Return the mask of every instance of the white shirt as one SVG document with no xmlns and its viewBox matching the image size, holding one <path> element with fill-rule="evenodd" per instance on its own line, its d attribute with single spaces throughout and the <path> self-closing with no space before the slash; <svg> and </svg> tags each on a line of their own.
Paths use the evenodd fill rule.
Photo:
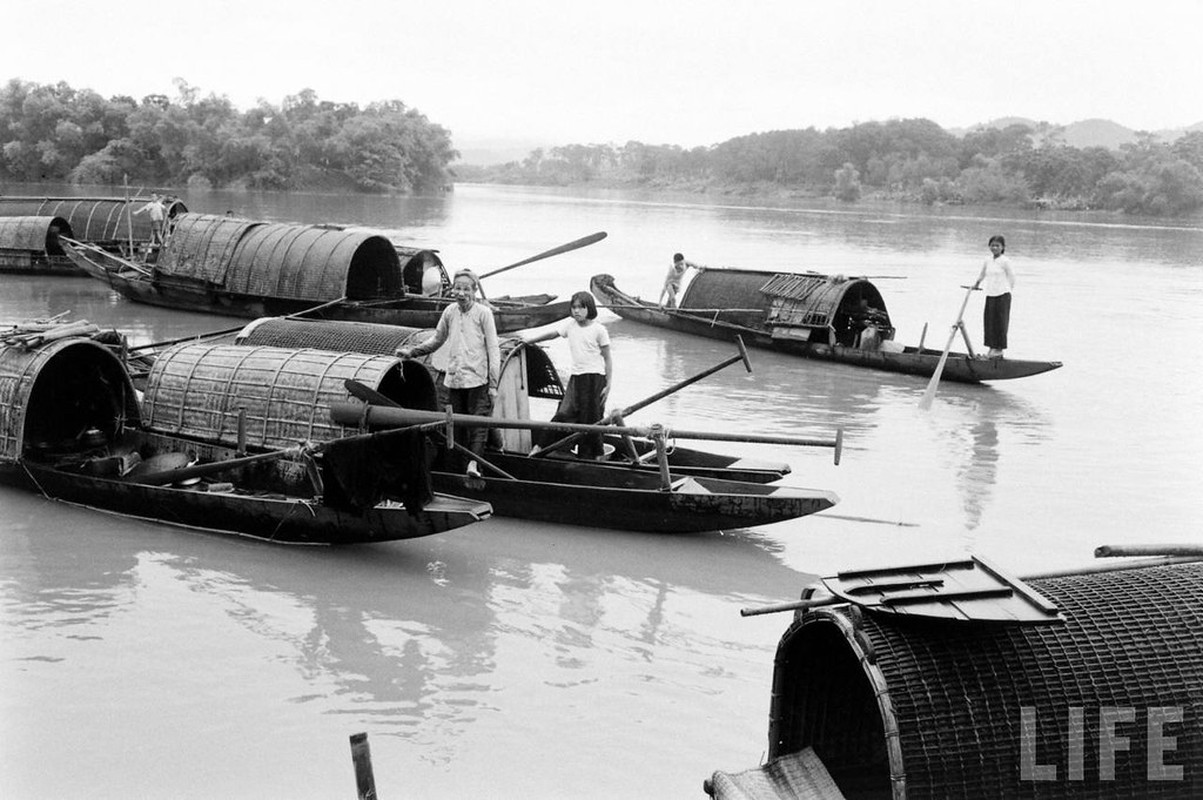
<svg viewBox="0 0 1203 800">
<path fill-rule="evenodd" d="M 992 255 L 987 257 L 983 265 L 983 274 L 982 287 L 985 292 L 986 296 L 1000 296 L 1011 291 L 1015 283 L 1014 274 L 1011 268 L 1009 260 L 1005 255 L 1001 255 L 996 258 Z"/>
<path fill-rule="evenodd" d="M 610 345 L 610 340 L 607 329 L 595 320 L 590 320 L 586 325 L 581 325 L 574 319 L 567 319 L 556 329 L 560 336 L 568 340 L 572 363 L 570 375 L 597 374 L 606 375 L 605 361 L 601 349 Z"/>
</svg>

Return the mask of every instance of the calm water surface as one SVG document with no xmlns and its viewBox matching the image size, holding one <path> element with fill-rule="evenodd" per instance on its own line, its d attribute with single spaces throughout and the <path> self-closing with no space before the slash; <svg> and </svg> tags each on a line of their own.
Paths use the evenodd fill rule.
<svg viewBox="0 0 1203 800">
<path fill-rule="evenodd" d="M 752 352 L 753 374 L 736 365 L 631 416 L 629 422 L 697 430 L 826 436 L 843 427 L 847 449 L 838 468 L 828 450 L 717 443 L 710 448 L 791 463 L 788 483 L 835 490 L 843 501 L 827 514 L 760 528 L 685 537 L 664 537 L 500 519 L 415 542 L 336 550 L 279 547 L 125 520 L 0 488 L 0 793 L 7 798 L 354 797 L 348 735 L 367 731 L 381 797 L 698 797 L 710 771 L 753 766 L 765 753 L 772 659 L 787 616 L 739 617 L 740 607 L 794 599 L 813 576 L 851 567 L 979 553 L 1020 574 L 1091 565 L 1098 544 L 1196 541 L 1203 508 L 1203 388 L 1197 354 L 1203 335 L 1203 225 L 1009 212 L 933 211 L 664 200 L 632 194 L 460 186 L 451 197 L 398 199 L 208 193 L 183 197 L 193 210 L 280 220 L 347 222 L 385 228 L 399 241 L 438 248 L 448 266 L 492 270 L 601 229 L 610 235 L 599 244 L 487 278 L 488 293 L 573 292 L 604 271 L 630 292 L 653 298 L 675 250 L 702 264 L 878 275 L 901 341 L 942 344 L 991 233 L 1004 233 L 1018 274 L 1010 355 L 1064 361 L 1054 373 L 988 387 L 943 385 L 930 412 L 916 410 L 926 381 Z M 61 311 L 129 332 L 137 345 L 232 326 L 232 319 L 131 305 L 90 279 L 0 277 L 0 324 Z M 612 405 L 629 405 L 733 355 L 732 346 L 646 328 L 605 313 L 617 368 Z M 975 343 L 980 340 L 980 297 L 966 314 Z M 552 342 L 552 357 L 566 366 L 568 353 Z"/>
</svg>

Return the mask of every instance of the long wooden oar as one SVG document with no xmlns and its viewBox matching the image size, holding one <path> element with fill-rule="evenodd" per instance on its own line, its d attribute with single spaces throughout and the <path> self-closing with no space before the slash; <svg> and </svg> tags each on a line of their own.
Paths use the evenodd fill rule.
<svg viewBox="0 0 1203 800">
<path fill-rule="evenodd" d="M 439 421 L 434 423 L 390 429 L 364 434 L 357 434 L 326 442 L 279 449 L 253 455 L 171 469 L 128 478 L 128 482 L 147 485 L 163 485 L 175 483 L 195 477 L 202 477 L 261 462 L 277 460 L 288 457 L 319 453 L 334 443 L 356 442 L 379 438 L 387 434 L 395 434 L 405 432 L 415 427 L 431 429 L 444 426 L 445 422 Z"/>
<path fill-rule="evenodd" d="M 351 379 L 345 379 L 344 386 L 352 396 L 372 405 L 396 408 L 402 408 L 401 404 L 361 382 Z M 460 444 L 449 439 L 448 444 L 454 449 L 476 460 L 505 479 L 512 480 L 518 479 L 489 461 Z"/>
<path fill-rule="evenodd" d="M 629 309 L 634 310 L 657 311 L 673 314 L 703 314 L 732 313 L 763 313 L 765 308 L 733 308 L 729 307 L 721 308 L 667 308 L 660 308 L 655 304 L 616 304 L 610 303 L 603 306 L 612 309 Z"/>
<path fill-rule="evenodd" d="M 619 411 L 612 412 L 597 423 L 599 425 L 622 424 L 621 420 L 630 414 L 707 377 L 733 364 L 742 360 L 748 373 L 752 373 L 752 367 L 744 344 L 741 337 L 737 336 L 735 340 L 739 353 L 723 362 L 675 384 Z M 563 438 L 540 450 L 534 457 L 543 457 L 581 438 L 584 434 L 577 433 Z"/>
<path fill-rule="evenodd" d="M 169 346 L 187 341 L 214 338 L 238 332 L 246 328 L 247 322 L 240 326 L 211 332 L 191 335 L 161 342 L 153 343 L 129 348 L 127 352 L 134 352 L 142 350 Z M 346 301 L 346 296 L 281 317 L 281 319 L 291 319 L 298 318 L 325 308 Z"/>
<path fill-rule="evenodd" d="M 589 235 L 512 264 L 486 272 L 478 276 L 479 280 L 491 276 L 540 260 L 590 245 L 605 238 L 608 234 L 604 231 Z"/>
<path fill-rule="evenodd" d="M 949 355 L 951 347 L 957 333 L 960 328 L 962 319 L 970 297 L 975 287 L 969 286 L 955 321 L 952 326 L 947 342 L 919 405 L 920 410 L 929 410 L 934 399 L 941 376 Z"/>
<path fill-rule="evenodd" d="M 808 446 L 836 447 L 835 440 L 799 437 L 736 434 L 670 429 L 660 426 L 640 427 L 591 425 L 579 423 L 547 422 L 490 417 L 368 405 L 361 402 L 337 401 L 330 404 L 330 415 L 332 420 L 342 425 L 390 428 L 439 423 L 475 428 L 527 429 L 532 430 L 558 430 L 587 433 L 617 433 L 645 438 L 668 437 L 687 439 Z"/>
<path fill-rule="evenodd" d="M 148 276 L 153 275 L 152 271 L 137 263 L 123 258 L 113 253 L 104 250 L 98 246 L 92 244 L 79 241 L 60 235 L 59 240 L 74 248 L 91 250 L 96 252 L 105 257 L 113 260 L 128 268 L 138 272 L 143 275 Z"/>
</svg>

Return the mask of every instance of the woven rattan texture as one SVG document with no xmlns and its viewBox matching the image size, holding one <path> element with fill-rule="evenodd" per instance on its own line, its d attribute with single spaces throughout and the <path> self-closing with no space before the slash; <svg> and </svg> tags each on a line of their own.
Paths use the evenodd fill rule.
<svg viewBox="0 0 1203 800">
<path fill-rule="evenodd" d="M 138 413 L 133 386 L 120 360 L 105 347 L 83 338 L 66 338 L 29 350 L 22 347 L 0 347 L 0 460 L 11 461 L 21 457 L 29 439 L 75 437 L 86 425 L 114 429 L 119 421 L 138 424 Z"/>
<path fill-rule="evenodd" d="M 0 250 L 19 250 L 45 254 L 48 249 L 48 241 L 52 227 L 56 228 L 58 233 L 74 239 L 73 233 L 68 222 L 60 217 L 0 217 Z"/>
<path fill-rule="evenodd" d="M 227 271 L 238 243 L 247 232 L 261 223 L 233 217 L 201 214 L 182 214 L 175 219 L 172 232 L 159 257 L 156 266 L 161 273 L 205 281 L 219 287 L 225 284 Z"/>
<path fill-rule="evenodd" d="M 393 355 L 397 348 L 407 344 L 416 334 L 423 333 L 422 329 L 385 325 L 339 321 L 319 321 L 273 318 L 259 321 L 237 340 L 239 344 L 284 347 L 304 347 L 336 351 L 383 355 Z"/>
<path fill-rule="evenodd" d="M 918 622 L 865 613 L 854 638 L 885 681 L 884 700 L 897 716 L 902 762 L 907 798 L 1066 797 L 1203 797 L 1203 565 L 1195 563 L 1113 571 L 1029 581 L 1031 585 L 1061 607 L 1068 622 L 1062 625 L 1012 626 Z M 1182 719 L 1165 723 L 1164 734 L 1175 737 L 1159 761 L 1182 768 L 1182 780 L 1149 779 L 1150 715 L 1169 708 Z M 808 712 L 789 736 L 812 743 L 830 767 L 846 744 L 813 740 L 828 704 L 816 691 L 802 690 Z M 1099 722 L 1111 709 L 1133 714 L 1132 722 L 1119 722 L 1114 733 L 1129 740 L 1114 750 L 1114 777 L 1109 777 L 1099 748 L 1109 740 Z M 1021 733 L 1035 732 L 1025 780 Z M 1055 779 L 1033 781 L 1035 765 L 1055 769 Z"/>
<path fill-rule="evenodd" d="M 82 241 L 96 243 L 112 243 L 125 242 L 132 238 L 136 243 L 148 240 L 152 234 L 148 213 L 132 214 L 147 202 L 149 198 L 140 198 L 127 202 L 121 199 L 71 198 L 46 198 L 0 197 L 0 216 L 58 216 L 67 220 L 76 238 Z"/>
<path fill-rule="evenodd" d="M 329 420 L 330 403 L 352 399 L 344 383 L 350 378 L 377 390 L 389 374 L 399 369 L 397 358 L 321 350 L 198 344 L 189 343 L 169 349 L 157 357 L 148 379 L 143 402 L 144 425 L 158 432 L 188 436 L 228 444 L 237 444 L 239 411 L 244 410 L 247 445 L 285 448 L 306 441 L 324 441 L 356 433 Z"/>
</svg>

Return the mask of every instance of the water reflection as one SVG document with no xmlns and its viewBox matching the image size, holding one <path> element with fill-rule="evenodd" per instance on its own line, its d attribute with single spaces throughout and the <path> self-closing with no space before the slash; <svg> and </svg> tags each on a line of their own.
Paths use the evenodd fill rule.
<svg viewBox="0 0 1203 800">
<path fill-rule="evenodd" d="M 1002 437 L 1010 439 L 1005 449 L 1016 459 L 1022 459 L 1021 449 L 1029 447 L 1039 447 L 1050 440 L 1053 432 L 1050 417 L 1036 406 L 1020 397 L 995 388 L 961 387 L 943 391 L 946 409 L 942 420 L 933 424 L 942 425 L 939 434 L 950 456 L 963 511 L 967 545 L 972 546 L 976 541 L 973 533 L 981 524 L 995 489 L 1002 457 Z"/>
<path fill-rule="evenodd" d="M 492 708 L 500 663 L 499 640 L 513 637 L 552 645 L 556 669 L 585 670 L 617 644 L 629 660 L 650 663 L 661 648 L 677 646 L 661 635 L 667 599 L 685 590 L 711 596 L 792 597 L 811 578 L 780 564 L 773 541 L 747 531 L 711 536 L 659 537 L 580 528 L 567 535 L 559 528 L 499 520 L 483 523 L 476 534 L 436 537 L 401 544 L 340 549 L 279 547 L 102 516 L 0 488 L 7 531 L 1 539 L 10 578 L 2 590 L 10 625 L 31 630 L 62 628 L 103 639 L 107 633 L 97 623 L 126 607 L 168 604 L 171 616 L 187 615 L 191 606 L 171 586 L 182 586 L 236 628 L 260 641 L 273 662 L 286 661 L 307 687 L 290 698 L 295 704 L 316 704 L 322 712 L 344 714 L 423 743 L 448 742 Z M 23 529 L 13 524 L 27 506 L 33 511 Z M 209 628 L 206 635 L 231 636 Z"/>
</svg>

